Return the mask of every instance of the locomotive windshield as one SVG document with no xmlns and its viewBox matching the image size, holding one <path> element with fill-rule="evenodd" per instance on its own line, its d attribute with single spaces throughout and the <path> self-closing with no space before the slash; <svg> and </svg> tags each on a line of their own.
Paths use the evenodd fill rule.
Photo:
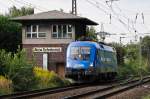
<svg viewBox="0 0 150 99">
<path fill-rule="evenodd" d="M 71 47 L 71 54 L 70 54 L 72 59 L 77 60 L 89 60 L 90 58 L 90 47 Z"/>
</svg>

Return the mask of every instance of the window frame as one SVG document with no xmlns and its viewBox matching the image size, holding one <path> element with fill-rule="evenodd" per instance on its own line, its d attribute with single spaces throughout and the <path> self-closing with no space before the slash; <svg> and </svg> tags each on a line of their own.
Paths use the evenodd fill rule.
<svg viewBox="0 0 150 99">
<path fill-rule="evenodd" d="M 52 27 L 52 29 L 51 38 L 56 39 L 72 39 L 73 37 L 73 25 L 72 24 L 53 24 Z M 61 25 L 61 37 L 58 37 L 58 27 L 60 25 Z M 66 35 L 68 36 L 64 37 L 63 28 L 63 27 L 65 25 L 66 27 Z M 72 27 L 72 32 L 69 32 L 68 30 L 68 26 L 71 25 Z M 56 32 L 53 31 L 53 27 L 56 26 Z M 53 36 L 54 34 L 57 35 L 56 37 Z M 69 37 L 69 34 L 71 34 L 71 37 Z"/>
<path fill-rule="evenodd" d="M 47 37 L 47 33 L 46 32 L 39 32 L 40 25 L 29 25 L 30 27 L 30 32 L 27 31 L 27 25 L 26 28 L 26 38 L 29 39 L 42 39 Z M 45 37 L 39 37 L 39 34 L 41 33 L 45 33 Z M 33 32 L 33 26 L 36 26 L 36 32 Z M 33 37 L 33 34 L 36 34 L 36 37 Z M 30 37 L 27 36 L 27 34 L 30 34 Z"/>
<path fill-rule="evenodd" d="M 91 57 L 91 47 L 89 46 L 71 46 L 70 51 L 70 57 L 72 60 L 83 61 L 90 61 Z M 82 51 L 83 49 L 84 48 L 88 48 L 89 52 L 90 53 L 82 53 L 81 49 Z M 71 53 L 74 52 L 75 47 L 77 49 L 77 53 Z M 80 55 L 80 56 L 79 57 L 79 55 Z M 86 57 L 88 58 L 85 58 Z"/>
</svg>

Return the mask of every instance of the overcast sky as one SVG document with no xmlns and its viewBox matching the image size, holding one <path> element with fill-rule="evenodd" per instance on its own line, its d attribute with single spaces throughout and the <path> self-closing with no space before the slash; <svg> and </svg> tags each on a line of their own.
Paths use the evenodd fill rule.
<svg viewBox="0 0 150 99">
<path fill-rule="evenodd" d="M 130 40 L 134 41 L 135 39 L 135 35 L 134 31 L 136 30 L 138 34 L 141 34 L 136 38 L 139 38 L 139 36 L 146 35 L 141 33 L 150 33 L 150 0 L 124 0 L 114 1 L 111 5 L 111 1 L 106 4 L 106 0 L 81 0 L 77 0 L 77 6 L 78 14 L 79 16 L 86 17 L 100 24 L 100 25 L 96 26 L 96 28 L 97 32 L 101 30 L 101 25 L 103 23 L 104 28 L 103 30 L 112 34 L 119 34 L 117 35 L 107 36 L 106 41 L 109 42 L 116 41 L 114 42 L 119 42 L 119 40 L 120 36 L 123 37 L 127 37 L 123 39 L 122 38 L 122 42 L 126 43 L 130 41 Z M 68 12 L 71 11 L 71 4 L 72 0 L 0 0 L 0 13 L 3 14 L 7 13 L 9 8 L 14 5 L 19 8 L 23 6 L 28 6 L 35 7 L 35 13 L 37 13 L 52 10 L 60 10 L 60 8 L 64 9 L 64 12 Z M 126 35 L 118 35 L 122 33 L 125 33 Z M 138 13 L 137 20 L 136 19 L 136 16 L 137 12 Z M 111 22 L 110 20 L 110 13 L 111 14 Z M 143 12 L 143 16 L 142 18 L 142 14 Z M 135 24 L 135 19 L 136 21 L 136 22 Z M 144 21 L 144 25 L 143 22 L 143 20 Z M 144 16 L 144 20 L 143 19 Z"/>
</svg>

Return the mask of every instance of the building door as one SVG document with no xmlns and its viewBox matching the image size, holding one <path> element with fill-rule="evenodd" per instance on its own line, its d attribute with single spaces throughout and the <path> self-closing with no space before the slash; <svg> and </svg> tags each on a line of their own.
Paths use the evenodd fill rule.
<svg viewBox="0 0 150 99">
<path fill-rule="evenodd" d="M 65 77 L 65 64 L 63 63 L 58 63 L 56 66 L 56 73 L 61 77 Z"/>
<path fill-rule="evenodd" d="M 45 53 L 43 55 L 43 69 L 46 70 L 48 69 L 48 55 L 49 54 Z"/>
</svg>

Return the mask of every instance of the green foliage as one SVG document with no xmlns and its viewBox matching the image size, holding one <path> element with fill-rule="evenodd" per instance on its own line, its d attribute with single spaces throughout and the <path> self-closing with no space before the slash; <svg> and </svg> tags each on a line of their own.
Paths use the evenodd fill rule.
<svg viewBox="0 0 150 99">
<path fill-rule="evenodd" d="M 21 25 L 17 23 L 10 21 L 9 18 L 4 16 L 0 15 L 0 36 L 1 34 L 0 39 L 0 43 L 1 41 L 0 45 L 0 49 L 5 49 L 7 51 L 15 52 L 17 49 L 19 44 L 20 46 L 22 38 L 21 33 Z"/>
<path fill-rule="evenodd" d="M 11 21 L 10 22 L 10 18 L 18 16 L 20 16 L 32 14 L 34 13 L 34 9 L 32 8 L 22 7 L 21 9 L 17 9 L 14 5 L 13 7 L 9 9 L 10 14 L 9 12 L 6 16 L 0 15 L 0 36 L 1 34 L 0 39 L 0 49 L 5 49 L 7 51 L 12 52 L 16 52 L 16 51 L 18 47 L 18 45 L 21 45 L 22 37 L 22 33 L 21 35 L 22 31 L 21 28 L 21 24 Z"/>
<path fill-rule="evenodd" d="M 22 91 L 35 90 L 33 89 L 45 88 L 58 87 L 68 85 L 70 84 L 70 82 L 58 76 L 53 71 L 49 72 L 51 71 L 42 70 L 41 68 L 34 68 L 35 64 L 34 64 L 33 60 L 29 62 L 26 55 L 27 55 L 26 51 L 24 49 L 22 50 L 19 49 L 16 54 L 9 52 L 9 53 L 4 50 L 1 50 L 0 53 L 0 72 L 1 70 L 0 75 L 6 76 L 5 77 L 8 79 L 10 79 L 12 87 L 15 92 L 20 91 L 18 92 Z M 5 82 L 0 81 L 0 83 L 2 82 L 2 85 L 6 85 L 3 83 Z M 5 92 L 4 89 L 2 92 L 6 93 Z"/>
<path fill-rule="evenodd" d="M 0 76 L 0 94 L 8 94 L 12 93 L 13 90 L 12 85 L 12 81 L 8 79 L 7 80 L 4 76 Z"/>
<path fill-rule="evenodd" d="M 150 61 L 149 62 L 148 60 L 150 60 L 150 40 L 150 36 L 145 36 L 142 40 L 141 42 L 142 54 L 143 57 L 146 58 L 148 62 L 148 65 L 150 65 Z"/>
<path fill-rule="evenodd" d="M 130 44 L 125 47 L 126 51 L 127 55 L 126 53 L 126 58 L 127 58 L 132 61 L 136 60 L 138 58 L 139 54 L 139 46 L 136 44 Z"/>
<path fill-rule="evenodd" d="M 35 77 L 33 75 L 33 68 L 34 64 L 30 63 L 32 62 L 29 63 L 27 58 L 25 50 L 18 50 L 16 54 L 8 53 L 3 50 L 1 50 L 0 53 L 0 62 L 2 65 L 1 64 L 0 68 L 2 67 L 3 69 L 1 70 L 3 75 L 5 75 L 7 78 L 12 80 L 14 90 L 17 91 L 23 91 L 32 90 L 30 89 L 34 88 L 34 86 L 36 82 L 35 81 Z"/>
<path fill-rule="evenodd" d="M 38 80 L 38 88 L 42 89 L 45 88 L 57 87 L 64 86 L 70 84 L 68 81 L 61 78 L 55 73 L 53 71 L 49 72 L 51 71 L 43 70 L 42 68 L 36 67 L 34 68 L 34 72 L 37 82 Z"/>
<path fill-rule="evenodd" d="M 109 45 L 113 46 L 116 50 L 117 58 L 117 62 L 119 66 L 120 66 L 124 65 L 124 59 L 126 52 L 125 48 L 121 45 L 117 43 L 110 43 Z"/>
<path fill-rule="evenodd" d="M 125 53 L 126 51 L 125 58 L 124 57 L 125 64 L 123 66 L 119 67 L 119 76 L 123 76 L 136 75 L 140 76 L 148 74 L 150 70 L 149 67 L 150 69 L 149 64 L 149 60 L 148 58 L 143 56 L 144 55 L 140 55 L 140 47 L 139 43 L 137 44 L 130 44 L 125 46 L 124 49 L 126 50 Z"/>
<path fill-rule="evenodd" d="M 29 7 L 22 7 L 19 9 L 18 9 L 14 6 L 9 9 L 9 13 L 8 16 L 13 17 L 22 16 L 27 15 L 34 14 L 34 9 Z"/>
<path fill-rule="evenodd" d="M 143 99 L 150 99 L 150 95 L 148 95 L 142 98 Z"/>
<path fill-rule="evenodd" d="M 123 66 L 119 66 L 119 68 L 118 72 L 120 77 L 126 77 L 130 75 L 133 75 L 140 76 L 148 74 L 149 70 L 148 69 L 147 61 L 143 58 L 142 60 L 143 60 L 141 64 L 143 65 L 141 67 L 139 64 L 139 59 L 133 60 L 126 59 L 128 60 L 126 60 L 124 65 Z"/>
<path fill-rule="evenodd" d="M 91 27 L 87 27 L 86 30 L 86 37 L 89 38 L 94 41 L 97 41 L 97 37 L 95 33 L 96 33 L 96 31 L 94 27 L 92 25 Z"/>
</svg>

